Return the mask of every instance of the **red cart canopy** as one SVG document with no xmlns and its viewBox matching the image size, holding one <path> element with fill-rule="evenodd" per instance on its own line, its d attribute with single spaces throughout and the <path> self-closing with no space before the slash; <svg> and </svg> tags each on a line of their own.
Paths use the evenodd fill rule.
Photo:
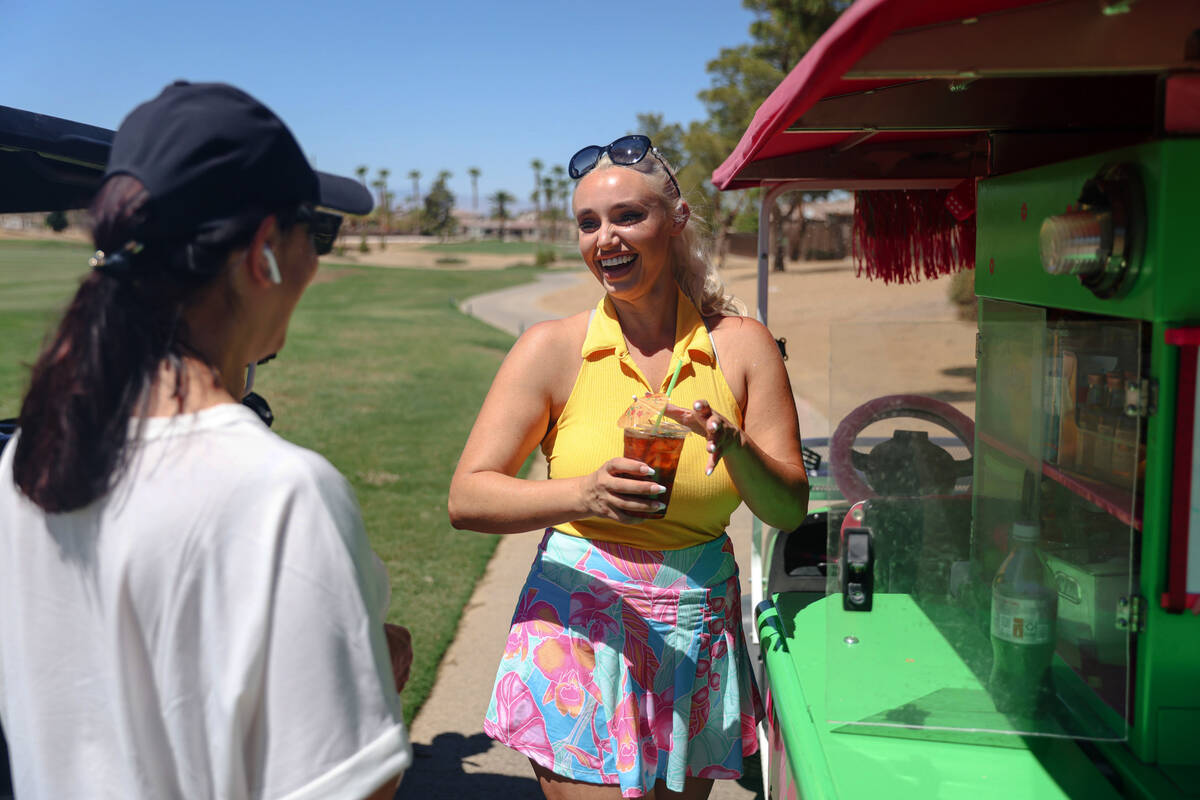
<svg viewBox="0 0 1200 800">
<path fill-rule="evenodd" d="M 737 147 L 712 176 L 716 187 L 728 190 L 799 179 L 815 189 L 950 188 L 970 178 L 1007 172 L 1143 141 L 1166 131 L 1200 132 L 1200 14 L 1197 0 L 968 0 L 858 0 L 839 18 L 761 106 Z"/>
</svg>

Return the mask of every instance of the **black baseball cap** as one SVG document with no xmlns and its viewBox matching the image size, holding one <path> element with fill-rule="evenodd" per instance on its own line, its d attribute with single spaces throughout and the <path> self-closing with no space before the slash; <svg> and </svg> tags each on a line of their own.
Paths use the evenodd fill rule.
<svg viewBox="0 0 1200 800">
<path fill-rule="evenodd" d="M 227 84 L 178 81 L 168 86 L 155 98 L 135 108 L 116 130 L 104 178 L 124 174 L 137 178 L 148 190 L 145 227 L 146 238 L 177 242 L 189 240 L 209 224 L 225 220 L 252 209 L 272 211 L 308 204 L 353 214 L 369 214 L 374 204 L 370 193 L 358 181 L 313 170 L 287 126 L 269 108 L 245 92 Z"/>
</svg>

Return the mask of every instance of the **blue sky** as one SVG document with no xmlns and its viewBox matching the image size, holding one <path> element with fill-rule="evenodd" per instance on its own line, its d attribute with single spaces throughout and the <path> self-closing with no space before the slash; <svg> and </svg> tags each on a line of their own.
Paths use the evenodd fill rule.
<svg viewBox="0 0 1200 800">
<path fill-rule="evenodd" d="M 226 81 L 242 87 L 269 105 L 287 122 L 318 169 L 351 175 L 358 164 L 391 169 L 390 187 L 402 201 L 411 194 L 410 169 L 421 170 L 422 193 L 438 170 L 447 169 L 461 208 L 472 204 L 467 167 L 480 167 L 480 208 L 486 196 L 503 187 L 526 204 L 533 182 L 530 159 L 564 164 L 574 151 L 587 144 L 603 144 L 634 129 L 638 112 L 658 112 L 681 124 L 706 116 L 696 93 L 710 84 L 704 65 L 724 47 L 746 43 L 752 15 L 736 0 L 647 0 L 614 4 L 534 0 L 354 1 L 339 3 L 140 0 L 0 0 L 0 104 L 115 128 L 128 111 L 176 78 Z"/>
</svg>

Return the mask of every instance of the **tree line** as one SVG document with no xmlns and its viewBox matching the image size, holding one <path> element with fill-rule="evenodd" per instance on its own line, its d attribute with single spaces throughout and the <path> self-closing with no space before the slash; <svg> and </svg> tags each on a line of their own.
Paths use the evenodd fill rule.
<svg viewBox="0 0 1200 800">
<path fill-rule="evenodd" d="M 380 167 L 375 178 L 368 183 L 369 166 L 360 164 L 354 171 L 363 186 L 374 191 L 377 205 L 371 215 L 353 218 L 347 227 L 360 235 L 359 249 L 365 251 L 367 247 L 366 238 L 368 230 L 384 235 L 395 233 L 431 235 L 447 238 L 455 234 L 457 222 L 452 214 L 457 199 L 448 186 L 453 173 L 448 170 L 439 171 L 425 196 L 421 196 L 420 185 L 421 171 L 414 169 L 409 171 L 406 176 L 413 182 L 409 205 L 398 206 L 396 194 L 389 188 L 390 169 Z M 477 181 L 481 171 L 474 166 L 468 169 L 473 188 L 477 193 Z M 381 239 L 380 248 L 386 248 L 386 239 Z"/>
</svg>

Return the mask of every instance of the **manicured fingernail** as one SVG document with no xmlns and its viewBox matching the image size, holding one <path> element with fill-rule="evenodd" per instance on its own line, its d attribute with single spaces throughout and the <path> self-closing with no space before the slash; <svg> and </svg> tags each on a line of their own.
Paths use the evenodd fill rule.
<svg viewBox="0 0 1200 800">
<path fill-rule="evenodd" d="M 715 433 L 717 430 L 717 424 L 714 420 L 708 427 L 709 431 Z"/>
<path fill-rule="evenodd" d="M 702 410 L 703 405 L 701 401 L 696 401 L 693 405 L 694 410 L 698 411 Z"/>
<path fill-rule="evenodd" d="M 653 505 L 655 511 L 660 511 L 666 509 L 666 504 L 662 502 L 655 502 Z"/>
<path fill-rule="evenodd" d="M 716 452 L 716 448 L 715 444 L 710 442 L 707 446 L 707 452 L 712 453 Z"/>
<path fill-rule="evenodd" d="M 644 465 L 641 469 L 643 475 L 652 476 L 656 475 L 656 471 L 652 468 L 648 466 Z"/>
<path fill-rule="evenodd" d="M 706 476 L 711 476 L 714 470 L 715 466 L 710 466 L 706 468 L 705 473 Z"/>
<path fill-rule="evenodd" d="M 656 484 L 651 488 L 653 489 L 652 494 L 658 495 L 666 492 L 666 487 L 658 484 Z"/>
</svg>

